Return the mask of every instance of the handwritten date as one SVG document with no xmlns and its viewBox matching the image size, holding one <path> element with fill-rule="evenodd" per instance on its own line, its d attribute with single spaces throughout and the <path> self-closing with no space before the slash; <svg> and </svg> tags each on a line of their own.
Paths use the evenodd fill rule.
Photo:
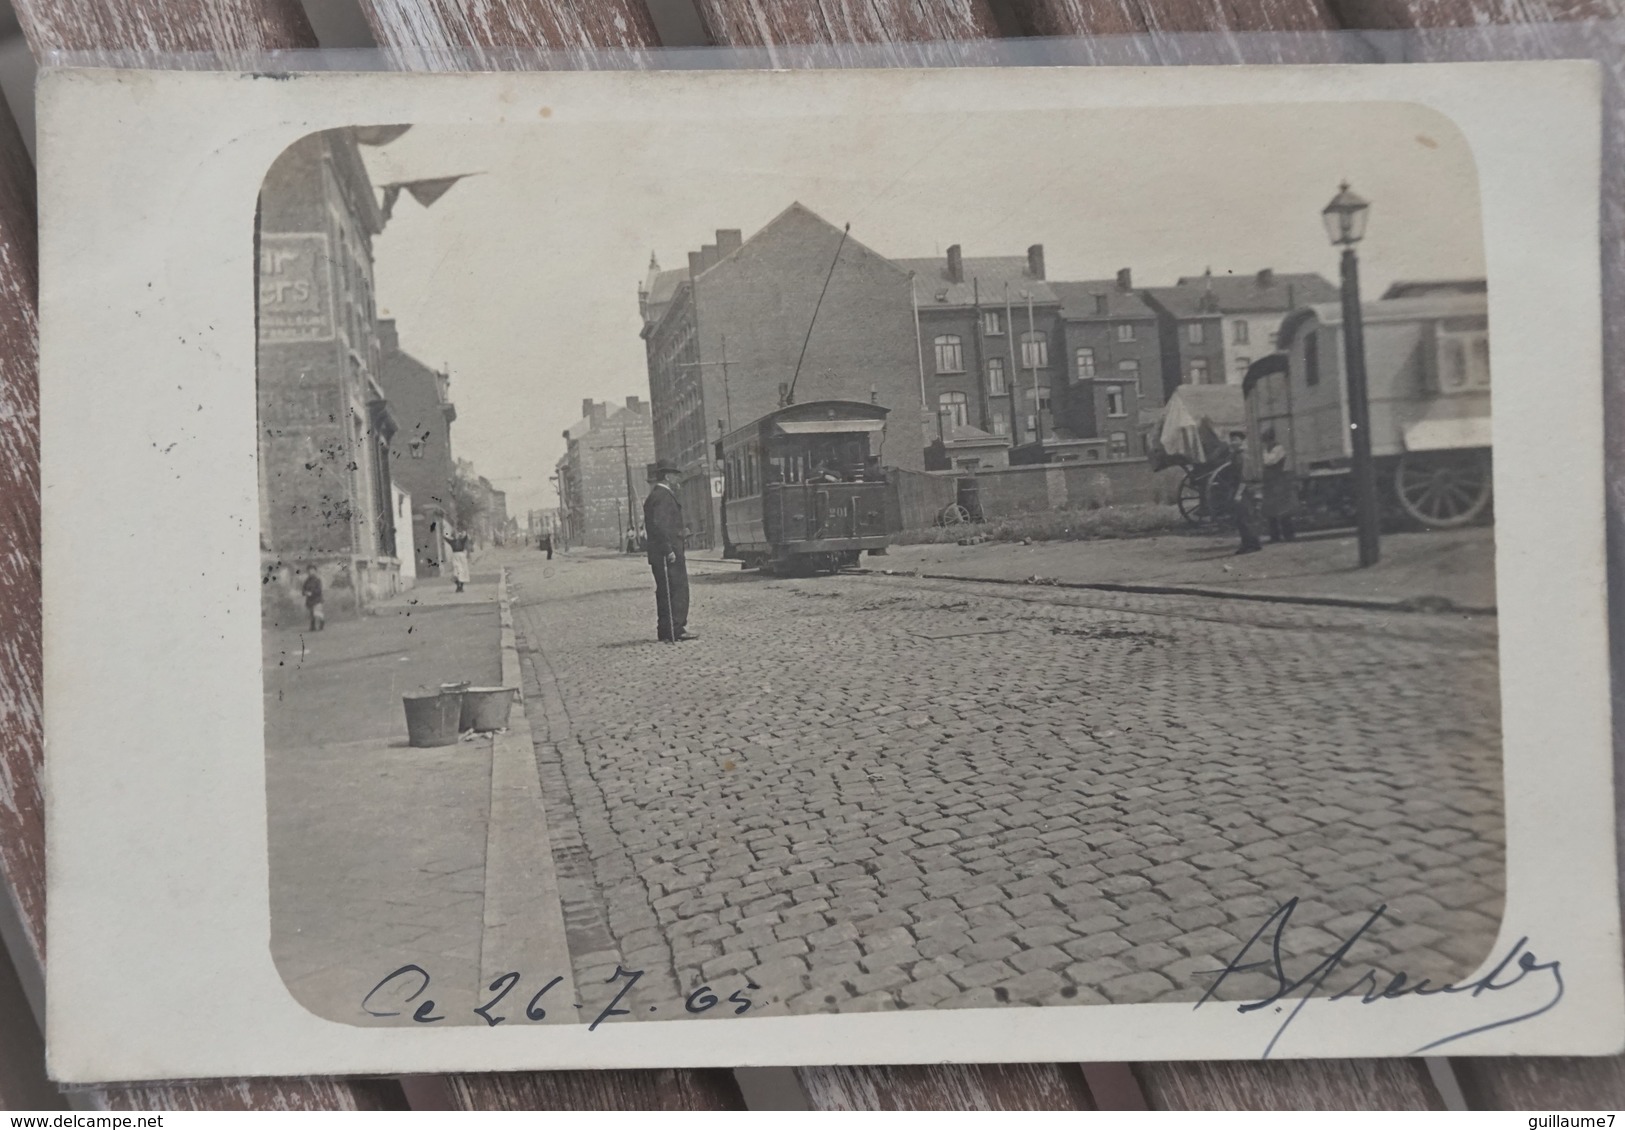
<svg viewBox="0 0 1625 1130">
<path fill-rule="evenodd" d="M 427 993 L 433 980 L 427 970 L 416 964 L 407 964 L 389 973 L 368 992 L 361 1002 L 362 1011 L 377 1018 L 399 1017 L 410 1007 L 412 1021 L 422 1024 L 435 1024 L 448 1018 Z M 485 987 L 491 998 L 470 1010 L 493 1028 L 510 1020 L 511 1004 L 498 1011 L 523 978 L 518 970 L 500 974 Z M 631 1014 L 630 997 L 645 972 L 617 967 L 604 985 L 623 983 L 590 1023 L 587 1031 L 594 1031 L 606 1020 Z M 542 999 L 565 979 L 554 975 L 530 996 L 522 1011 L 525 1021 L 540 1023 L 549 1015 Z M 688 995 L 683 1006 L 686 1013 L 697 1015 L 705 1013 L 723 1003 L 711 985 L 702 985 Z M 755 1002 L 742 994 L 761 988 L 749 981 L 725 997 L 734 1015 L 744 1015 Z"/>
</svg>

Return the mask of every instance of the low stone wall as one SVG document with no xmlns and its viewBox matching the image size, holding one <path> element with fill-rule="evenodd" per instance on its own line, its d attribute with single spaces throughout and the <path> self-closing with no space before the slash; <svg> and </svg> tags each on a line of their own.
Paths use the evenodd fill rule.
<svg viewBox="0 0 1625 1130">
<path fill-rule="evenodd" d="M 890 471 L 896 486 L 903 529 L 921 529 L 935 525 L 943 509 L 958 500 L 958 480 L 974 476 L 982 514 L 988 520 L 1045 510 L 1090 509 L 1133 504 L 1174 503 L 1182 473 L 1178 467 L 1154 472 L 1144 458 L 1095 463 L 1034 465 L 980 471 L 975 473 Z"/>
</svg>

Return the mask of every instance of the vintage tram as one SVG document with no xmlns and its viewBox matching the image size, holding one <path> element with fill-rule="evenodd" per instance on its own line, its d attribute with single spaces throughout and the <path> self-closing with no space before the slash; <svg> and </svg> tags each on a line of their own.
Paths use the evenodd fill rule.
<svg viewBox="0 0 1625 1130">
<path fill-rule="evenodd" d="M 1441 529 L 1467 525 L 1487 515 L 1492 502 L 1490 369 L 1486 294 L 1440 293 L 1377 301 L 1362 306 L 1372 446 L 1380 495 L 1389 514 L 1424 528 Z M 1278 352 L 1251 365 L 1243 383 L 1248 419 L 1248 442 L 1257 450 L 1265 431 L 1274 430 L 1307 505 L 1352 515 L 1351 442 L 1341 307 L 1334 304 L 1299 308 L 1283 319 Z"/>
<path fill-rule="evenodd" d="M 899 527 L 897 499 L 879 462 L 888 409 L 871 403 L 831 400 L 785 406 L 727 434 L 718 444 L 723 470 L 722 524 L 724 556 L 751 568 L 788 575 L 837 570 L 855 565 L 865 551 L 883 551 Z"/>
</svg>

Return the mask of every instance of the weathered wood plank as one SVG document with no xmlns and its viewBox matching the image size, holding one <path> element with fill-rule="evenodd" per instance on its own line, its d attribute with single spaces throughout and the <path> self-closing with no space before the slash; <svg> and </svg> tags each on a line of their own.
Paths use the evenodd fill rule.
<svg viewBox="0 0 1625 1130">
<path fill-rule="evenodd" d="M 1425 1065 L 1419 1059 L 1347 1060 L 1247 1061 L 1137 1064 L 1134 1069 L 1153 1109 L 1178 1110 L 1236 1110 L 1443 1109 L 1444 1105 L 1429 1081 Z"/>
<path fill-rule="evenodd" d="M 0 139 L 0 398 L 0 513 L 9 543 L 0 558 L 0 619 L 6 634 L 0 653 L 0 708 L 6 712 L 0 738 L 0 859 L 39 958 L 44 954 L 44 840 L 40 815 L 39 770 L 43 740 L 40 718 L 37 321 L 37 256 L 31 170 L 14 130 Z M 216 0 L 169 3 L 112 0 L 16 0 L 17 15 L 37 59 L 57 50 L 211 51 L 238 54 L 261 50 L 315 45 L 313 35 L 298 0 Z M 329 1079 L 254 1079 L 101 1088 L 91 1093 L 98 1104 L 120 1108 L 207 1109 L 219 1106 L 276 1109 L 365 1109 L 378 1107 L 388 1087 Z"/>
<path fill-rule="evenodd" d="M 14 900 L 29 952 L 12 958 L 40 965 L 44 957 L 45 875 L 43 800 L 40 779 L 42 753 L 40 579 L 40 503 L 37 359 L 37 242 L 34 170 L 15 122 L 8 110 L 0 113 L 0 531 L 5 543 L 0 555 L 0 768 L 0 875 Z"/>
<path fill-rule="evenodd" d="M 1027 34 L 1057 36 L 1195 32 L 1283 32 L 1322 31 L 1337 25 L 1326 0 L 1241 0 L 1232 3 L 1219 0 L 1160 0 L 1156 3 L 1141 3 L 1134 0 L 1013 0 L 1013 6 Z"/>
<path fill-rule="evenodd" d="M 314 36 L 299 0 L 180 0 L 173 2 L 130 0 L 16 0 L 14 5 L 31 50 L 42 64 L 50 51 L 118 51 L 247 53 L 272 49 L 315 46 Z"/>
<path fill-rule="evenodd" d="M 1023 1110 L 1094 1109 L 1081 1069 L 1072 1064 L 998 1064 L 994 1065 L 951 1065 L 803 1068 L 798 1072 L 813 1110 Z"/>
<path fill-rule="evenodd" d="M 515 0 L 468 4 L 452 0 L 361 0 L 362 9 L 380 46 L 400 53 L 408 66 L 416 53 L 458 52 L 472 66 L 512 66 L 512 51 L 543 48 L 568 54 L 607 49 L 637 49 L 658 45 L 654 24 L 645 5 L 638 0 Z M 455 66 L 455 59 L 440 65 Z"/>
<path fill-rule="evenodd" d="M 667 1069 L 661 1070 L 563 1071 L 447 1076 L 450 1091 L 457 1108 L 488 1110 L 678 1110 L 705 1111 L 742 1110 L 744 1105 L 731 1071 L 724 1069 Z"/>
<path fill-rule="evenodd" d="M 804 44 L 886 44 L 998 37 L 1000 28 L 988 0 L 942 0 L 927 5 L 916 0 L 817 0 L 801 3 L 787 3 L 782 0 L 697 0 L 696 6 L 704 26 L 715 44 L 737 47 L 761 47 Z"/>
<path fill-rule="evenodd" d="M 136 1083 L 103 1087 L 90 1092 L 104 1110 L 389 1110 L 405 1108 L 398 1083 L 392 1080 L 351 1078 L 283 1080 L 267 1079 L 196 1080 L 149 1084 Z"/>
</svg>

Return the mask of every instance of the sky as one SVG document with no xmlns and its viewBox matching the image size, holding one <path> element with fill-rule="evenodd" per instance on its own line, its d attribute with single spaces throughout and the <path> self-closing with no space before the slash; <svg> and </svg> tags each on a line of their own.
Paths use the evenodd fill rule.
<svg viewBox="0 0 1625 1130">
<path fill-rule="evenodd" d="M 452 374 L 453 449 L 507 493 L 510 515 L 557 504 L 549 479 L 584 400 L 649 395 L 636 292 L 654 252 L 663 268 L 679 267 L 720 228 L 742 228 L 746 239 L 797 199 L 874 251 L 893 258 L 935 257 L 957 242 L 966 256 L 1021 255 L 1031 243 L 1043 243 L 1050 280 L 1104 279 L 1129 266 L 1136 286 L 1170 285 L 1185 275 L 1313 271 L 1337 280 L 1337 254 L 1328 242 L 1319 215 L 1345 178 L 1373 207 L 1361 251 L 1362 293 L 1370 301 L 1395 279 L 1481 277 L 1485 273 L 1475 167 L 1466 143 L 1444 117 L 1413 104 L 1316 104 L 1059 111 L 1023 114 L 969 110 L 763 119 L 518 124 L 484 127 L 417 126 L 386 146 L 362 149 L 375 184 L 475 172 L 426 209 L 403 193 L 374 249 L 379 314 L 396 319 L 403 350 Z"/>
</svg>

